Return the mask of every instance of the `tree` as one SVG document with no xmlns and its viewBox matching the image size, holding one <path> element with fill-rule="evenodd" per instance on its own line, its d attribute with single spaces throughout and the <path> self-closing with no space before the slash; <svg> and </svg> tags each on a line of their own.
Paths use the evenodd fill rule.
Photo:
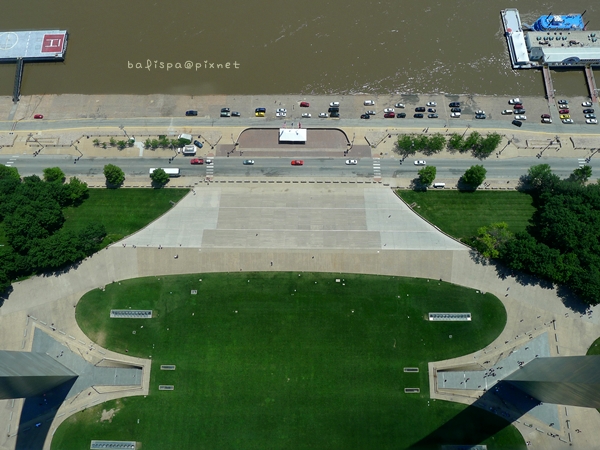
<svg viewBox="0 0 600 450">
<path fill-rule="evenodd" d="M 462 135 L 457 133 L 453 133 L 450 138 L 448 142 L 448 146 L 449 150 L 457 150 L 461 151 L 463 148 L 464 144 Z"/>
<path fill-rule="evenodd" d="M 569 181 L 575 182 L 581 184 L 585 184 L 592 175 L 592 169 L 589 165 L 585 165 L 581 167 L 576 169 L 575 169 L 569 177 Z"/>
<path fill-rule="evenodd" d="M 508 229 L 507 223 L 503 222 L 494 223 L 489 226 L 479 228 L 477 231 L 477 235 L 473 241 L 474 247 L 486 257 L 491 258 L 497 258 L 500 254 L 499 250 L 508 240 L 512 239 L 513 235 Z"/>
<path fill-rule="evenodd" d="M 107 184 L 114 187 L 119 187 L 124 182 L 125 178 L 123 171 L 119 167 L 112 164 L 104 165 L 104 169 L 103 171 L 106 178 Z"/>
<path fill-rule="evenodd" d="M 445 148 L 446 144 L 446 138 L 440 133 L 436 133 L 429 137 L 428 142 L 428 149 L 433 153 L 439 153 Z"/>
<path fill-rule="evenodd" d="M 68 205 L 78 205 L 82 203 L 84 199 L 89 198 L 89 190 L 88 185 L 84 182 L 75 177 L 71 177 L 68 183 L 64 184 L 62 187 L 64 191 L 64 196 L 66 200 Z"/>
<path fill-rule="evenodd" d="M 539 191 L 550 189 L 560 181 L 560 178 L 556 175 L 552 173 L 551 167 L 547 164 L 539 164 L 529 168 L 528 172 L 524 179 L 527 186 Z"/>
<path fill-rule="evenodd" d="M 483 166 L 479 165 L 474 165 L 467 170 L 462 177 L 462 182 L 469 186 L 473 189 L 475 189 L 481 185 L 484 181 L 486 177 L 487 171 Z"/>
<path fill-rule="evenodd" d="M 426 187 L 431 185 L 435 179 L 436 175 L 436 166 L 428 166 L 423 168 L 418 171 L 420 184 Z"/>
<path fill-rule="evenodd" d="M 21 177 L 20 176 L 17 168 L 13 167 L 9 167 L 4 165 L 0 165 L 0 180 L 7 179 L 11 179 L 21 181 Z"/>
<path fill-rule="evenodd" d="M 403 156 L 408 156 L 412 155 L 417 152 L 413 144 L 413 140 L 412 136 L 408 135 L 400 135 L 398 139 L 397 143 L 394 149 L 396 152 Z"/>
<path fill-rule="evenodd" d="M 117 146 L 119 150 L 123 150 L 128 144 L 127 141 L 123 140 L 121 140 L 117 142 Z"/>
<path fill-rule="evenodd" d="M 47 168 L 43 170 L 44 180 L 48 182 L 60 181 L 62 183 L 65 179 L 65 175 L 63 171 L 58 167 L 53 167 L 51 168 Z"/>
<path fill-rule="evenodd" d="M 117 142 L 115 138 L 113 137 L 111 137 L 109 141 L 111 147 L 112 147 L 116 146 Z"/>
<path fill-rule="evenodd" d="M 156 168 L 158 169 L 154 170 L 150 177 L 154 185 L 159 188 L 164 186 L 169 180 L 169 176 L 163 169 L 159 168 Z"/>
<path fill-rule="evenodd" d="M 495 151 L 498 147 L 503 137 L 499 134 L 494 132 L 489 134 L 484 138 L 480 139 L 479 143 L 473 150 L 474 156 L 481 158 L 487 157 Z"/>
</svg>

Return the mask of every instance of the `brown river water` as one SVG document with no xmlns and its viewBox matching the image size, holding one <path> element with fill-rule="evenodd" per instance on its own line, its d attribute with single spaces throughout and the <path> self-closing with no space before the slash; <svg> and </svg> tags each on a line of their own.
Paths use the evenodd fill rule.
<svg viewBox="0 0 600 450">
<path fill-rule="evenodd" d="M 600 30 L 600 3 L 587 0 L 560 2 L 533 0 L 314 0 L 256 0 L 243 2 L 236 0 L 110 0 L 94 1 L 67 0 L 8 0 L 2 3 L 0 31 L 35 29 L 66 29 L 70 33 L 65 63 L 30 63 L 25 65 L 21 95 L 74 93 L 87 94 L 169 94 L 192 95 L 235 94 L 302 94 L 306 95 L 372 93 L 435 93 L 505 95 L 544 95 L 541 72 L 534 70 L 512 71 L 499 15 L 501 8 L 518 7 L 523 22 L 533 22 L 540 14 L 562 14 L 587 11 L 584 17 L 590 29 Z M 557 95 L 587 95 L 583 70 L 552 73 Z M 15 64 L 2 64 L 0 68 L 0 95 L 12 95 Z"/>
</svg>

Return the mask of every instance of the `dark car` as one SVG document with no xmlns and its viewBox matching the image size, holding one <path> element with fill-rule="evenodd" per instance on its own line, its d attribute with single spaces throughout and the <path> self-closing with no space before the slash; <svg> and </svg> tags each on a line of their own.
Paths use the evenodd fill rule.
<svg viewBox="0 0 600 450">
<path fill-rule="evenodd" d="M 241 116 L 240 112 L 234 111 L 231 114 L 232 117 L 241 117 Z"/>
<path fill-rule="evenodd" d="M 193 142 L 195 146 L 199 148 L 203 148 L 203 144 L 197 140 L 196 140 Z"/>
<path fill-rule="evenodd" d="M 515 109 L 523 109 L 523 104 L 516 104 L 512 107 Z"/>
<path fill-rule="evenodd" d="M 582 111 L 584 112 L 582 113 L 587 114 L 592 114 L 594 113 L 594 109 L 586 109 Z"/>
<path fill-rule="evenodd" d="M 330 107 L 328 110 L 329 114 L 330 113 L 336 112 L 339 113 L 339 107 Z"/>
<path fill-rule="evenodd" d="M 451 102 L 449 105 L 450 108 L 459 108 L 461 106 L 460 103 L 461 102 Z M 457 111 L 455 112 L 459 112 L 461 111 Z"/>
<path fill-rule="evenodd" d="M 547 118 L 551 118 L 551 115 L 549 114 L 542 114 L 541 117 L 542 119 Z"/>
<path fill-rule="evenodd" d="M 221 117 L 231 117 L 231 113 L 228 111 L 221 111 L 220 116 Z"/>
<path fill-rule="evenodd" d="M 428 114 L 428 118 L 438 118 L 438 114 Z"/>
<path fill-rule="evenodd" d="M 560 109 L 559 112 L 559 114 L 569 114 L 570 112 L 570 110 L 568 109 Z"/>
<path fill-rule="evenodd" d="M 362 119 L 370 119 L 371 116 L 368 114 L 363 114 L 359 117 Z"/>
<path fill-rule="evenodd" d="M 475 119 L 486 119 L 486 115 L 484 114 L 476 114 L 475 117 Z"/>
<path fill-rule="evenodd" d="M 424 107 L 416 107 L 415 110 L 415 112 L 425 112 L 426 110 L 426 108 Z"/>
<path fill-rule="evenodd" d="M 512 124 L 518 127 L 521 127 L 522 126 L 522 122 L 518 120 L 514 120 L 513 119 Z"/>
<path fill-rule="evenodd" d="M 190 110 L 186 111 L 185 115 L 188 116 L 196 116 L 198 115 L 198 111 L 194 110 Z"/>
<path fill-rule="evenodd" d="M 417 113 L 412 117 L 417 118 L 423 118 L 424 116 L 423 114 Z"/>
<path fill-rule="evenodd" d="M 224 107 L 225 108 L 221 108 L 221 112 L 230 112 L 230 108 Z"/>
<path fill-rule="evenodd" d="M 309 102 L 303 101 L 301 102 L 300 103 L 300 107 L 308 107 L 310 106 Z"/>
<path fill-rule="evenodd" d="M 430 113 L 436 113 L 436 109 L 434 108 L 428 108 L 427 112 Z"/>
<path fill-rule="evenodd" d="M 395 113 L 391 112 L 389 112 L 384 114 L 384 118 L 395 118 Z"/>
<path fill-rule="evenodd" d="M 515 109 L 514 112 L 514 114 L 525 114 L 526 112 L 526 110 L 524 109 Z"/>
<path fill-rule="evenodd" d="M 330 113 L 330 117 L 335 118 L 339 118 L 340 116 L 339 112 L 337 111 L 333 111 Z"/>
<path fill-rule="evenodd" d="M 404 118 L 406 117 L 406 113 L 397 113 L 396 116 L 398 118 Z"/>
<path fill-rule="evenodd" d="M 266 108 L 256 108 L 255 111 L 255 113 L 266 113 Z"/>
<path fill-rule="evenodd" d="M 458 113 L 462 112 L 460 107 L 454 107 L 449 111 L 454 112 L 458 112 Z"/>
</svg>

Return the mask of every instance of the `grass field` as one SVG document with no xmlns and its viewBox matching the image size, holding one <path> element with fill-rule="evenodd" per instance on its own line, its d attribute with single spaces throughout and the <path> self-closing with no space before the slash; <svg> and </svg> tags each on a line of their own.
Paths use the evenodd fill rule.
<svg viewBox="0 0 600 450">
<path fill-rule="evenodd" d="M 486 191 L 465 192 L 455 191 L 434 191 L 430 190 L 425 192 L 407 191 L 397 191 L 401 197 L 409 204 L 416 203 L 415 211 L 447 233 L 457 238 L 462 239 L 476 235 L 478 228 L 497 222 L 506 222 L 512 232 L 524 231 L 535 210 L 531 195 L 515 191 L 502 192 Z"/>
<path fill-rule="evenodd" d="M 93 407 L 68 419 L 55 433 L 52 448 L 61 450 L 89 448 L 90 439 L 140 440 L 144 449 L 180 448 L 185 449 L 407 449 L 428 436 L 428 442 L 451 444 L 486 444 L 491 448 L 526 448 L 518 431 L 500 418 L 479 409 L 429 399 L 427 362 L 461 355 L 486 346 L 503 330 L 507 315 L 500 301 L 492 295 L 433 280 L 355 275 L 292 273 L 237 273 L 225 274 L 184 275 L 127 280 L 86 294 L 76 308 L 77 321 L 90 338 L 108 348 L 153 360 L 150 395 L 124 399 Z M 109 319 L 110 308 L 153 309 L 153 320 Z M 472 322 L 425 322 L 426 312 L 472 312 Z M 463 422 L 441 437 L 438 428 L 462 412 Z M 116 408 L 111 422 L 100 422 L 101 411 Z M 421 394 L 403 394 L 404 387 L 420 387 Z M 176 371 L 160 371 L 159 364 L 176 364 Z M 158 384 L 173 384 L 173 392 L 158 391 Z M 403 373 L 403 367 L 419 367 L 420 373 Z"/>
<path fill-rule="evenodd" d="M 90 189 L 90 195 L 83 204 L 75 208 L 65 208 L 64 213 L 66 220 L 63 228 L 77 231 L 91 223 L 103 223 L 107 231 L 107 238 L 104 245 L 118 240 L 142 228 L 166 212 L 172 207 L 170 201 L 177 202 L 188 193 L 189 189 Z"/>
</svg>

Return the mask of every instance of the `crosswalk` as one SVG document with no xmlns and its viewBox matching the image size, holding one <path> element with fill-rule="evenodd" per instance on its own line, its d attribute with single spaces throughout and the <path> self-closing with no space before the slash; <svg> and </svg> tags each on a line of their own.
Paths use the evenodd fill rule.
<svg viewBox="0 0 600 450">
<path fill-rule="evenodd" d="M 5 165 L 10 167 L 11 165 L 15 163 L 16 159 L 20 156 L 16 155 L 18 156 L 11 156 L 9 160 L 9 161 L 6 162 Z"/>
<path fill-rule="evenodd" d="M 580 158 L 578 160 L 579 167 L 582 167 L 587 164 L 587 163 L 586 159 Z"/>
<path fill-rule="evenodd" d="M 373 166 L 374 178 L 381 178 L 381 173 L 380 158 L 373 158 Z"/>
<path fill-rule="evenodd" d="M 205 164 L 206 170 L 206 177 L 208 178 L 212 178 L 214 174 L 214 170 L 215 160 L 211 158 L 209 159 L 212 159 L 212 163 L 210 164 Z"/>
</svg>

